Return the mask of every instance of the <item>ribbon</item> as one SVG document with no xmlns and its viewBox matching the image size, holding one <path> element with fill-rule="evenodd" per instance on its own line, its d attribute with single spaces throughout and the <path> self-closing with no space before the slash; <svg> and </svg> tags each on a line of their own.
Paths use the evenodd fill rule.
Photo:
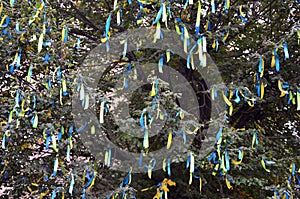
<svg viewBox="0 0 300 199">
<path fill-rule="evenodd" d="M 297 111 L 299 111 L 300 109 L 300 89 L 297 89 L 297 95 L 296 93 L 297 97 Z"/>
<path fill-rule="evenodd" d="M 216 50 L 217 53 L 218 49 L 218 38 L 216 37 L 213 41 L 212 48 Z"/>
<path fill-rule="evenodd" d="M 125 187 L 125 186 L 130 184 L 131 182 L 132 177 L 131 176 L 132 168 L 129 169 L 131 170 L 129 170 L 125 179 L 122 183 L 122 186 L 120 187 Z"/>
<path fill-rule="evenodd" d="M 108 40 L 110 36 L 110 30 L 109 32 L 111 19 L 111 14 L 110 14 L 107 19 L 106 21 L 105 28 L 104 38 L 101 38 L 101 42 L 106 43 L 106 51 L 109 52 L 110 50 L 110 49 L 109 45 Z"/>
<path fill-rule="evenodd" d="M 102 99 L 100 106 L 100 115 L 99 120 L 100 118 L 100 124 L 103 124 L 104 122 L 104 113 L 106 100 L 104 99 Z"/>
<path fill-rule="evenodd" d="M 184 4 L 183 9 L 186 9 L 188 5 L 189 1 L 190 0 L 186 0 L 186 3 Z"/>
<path fill-rule="evenodd" d="M 190 160 L 190 166 L 189 164 L 190 168 L 189 170 L 190 172 L 189 186 L 192 182 L 192 174 L 194 173 L 195 167 L 194 155 L 191 151 L 189 154 Z"/>
<path fill-rule="evenodd" d="M 238 161 L 232 160 L 232 162 L 234 165 L 238 165 L 241 164 L 242 161 L 244 156 L 244 151 L 241 149 L 239 149 L 238 157 Z"/>
<path fill-rule="evenodd" d="M 295 163 L 291 163 L 290 168 L 290 172 L 294 178 L 295 174 L 296 167 Z"/>
<path fill-rule="evenodd" d="M 201 16 L 201 4 L 200 0 L 198 2 L 197 16 L 196 19 L 196 23 L 195 30 L 197 36 L 200 32 L 200 22 L 201 18 L 200 20 Z"/>
<path fill-rule="evenodd" d="M 91 134 L 94 135 L 95 133 L 95 126 L 93 124 L 91 127 Z"/>
<path fill-rule="evenodd" d="M 252 148 L 256 148 L 253 146 L 257 146 L 258 144 L 258 137 L 257 132 L 255 132 L 253 133 L 252 144 Z"/>
<path fill-rule="evenodd" d="M 279 72 L 280 68 L 279 58 L 277 53 L 277 49 L 275 47 L 272 52 L 272 54 L 271 67 L 275 67 L 274 66 L 276 67 L 276 71 Z"/>
<path fill-rule="evenodd" d="M 8 133 L 7 132 L 9 131 L 6 131 L 3 136 L 2 139 L 2 149 L 6 150 L 4 149 L 6 149 L 5 144 L 6 146 L 6 137 Z"/>
<path fill-rule="evenodd" d="M 165 3 L 162 3 L 162 11 L 163 9 L 162 14 L 162 22 L 165 22 L 167 25 L 167 11 Z"/>
<path fill-rule="evenodd" d="M 237 90 L 235 90 L 235 97 L 234 101 L 237 103 L 241 102 L 240 101 L 240 98 L 238 94 L 240 92 Z"/>
<path fill-rule="evenodd" d="M 15 3 L 15 1 L 14 0 L 10 0 L 10 4 L 11 8 L 13 8 Z"/>
<path fill-rule="evenodd" d="M 171 174 L 171 167 L 170 164 L 171 166 L 170 160 L 169 158 L 167 161 L 167 173 L 170 178 Z"/>
<path fill-rule="evenodd" d="M 168 49 L 166 51 L 166 60 L 167 58 L 166 62 L 168 63 L 170 61 L 171 51 L 172 50 Z"/>
<path fill-rule="evenodd" d="M 262 55 L 260 58 L 258 69 L 258 71 L 260 75 L 260 77 L 262 77 L 264 73 L 264 60 Z"/>
<path fill-rule="evenodd" d="M 140 117 L 140 125 L 144 130 L 146 127 L 145 121 L 146 121 L 144 117 L 144 115 L 145 111 L 143 111 Z"/>
<path fill-rule="evenodd" d="M 118 0 L 114 0 L 113 9 L 116 10 L 118 2 L 116 1 Z"/>
<path fill-rule="evenodd" d="M 224 154 L 225 158 L 225 165 L 226 171 L 229 171 L 230 169 L 230 161 L 229 156 L 226 148 L 225 150 L 225 156 Z"/>
<path fill-rule="evenodd" d="M 226 28 L 225 30 L 226 34 L 223 32 L 222 31 L 223 37 L 223 39 L 222 40 L 225 45 L 225 42 L 227 39 L 229 35 L 229 29 Z"/>
<path fill-rule="evenodd" d="M 79 99 L 82 100 L 84 99 L 84 92 L 85 94 L 84 85 L 82 84 L 80 84 L 78 85 L 80 90 L 79 95 Z"/>
<path fill-rule="evenodd" d="M 50 57 L 48 53 L 47 52 L 44 58 L 44 62 L 45 64 L 49 62 L 48 61 L 50 60 Z"/>
<path fill-rule="evenodd" d="M 285 60 L 289 59 L 288 47 L 287 46 L 286 41 L 283 45 L 284 50 Z"/>
<path fill-rule="evenodd" d="M 230 182 L 227 177 L 226 175 L 225 180 L 225 182 L 228 189 L 233 189 L 233 188 L 230 183 Z"/>
<path fill-rule="evenodd" d="M 242 4 L 239 8 L 239 12 L 241 20 L 245 23 L 249 21 L 245 18 L 246 16 L 246 14 L 242 11 L 243 7 Z"/>
<path fill-rule="evenodd" d="M 217 144 L 221 144 L 222 138 L 222 133 L 223 129 L 221 126 L 216 136 L 216 142 Z"/>
<path fill-rule="evenodd" d="M 70 195 L 72 196 L 73 191 L 75 183 L 73 171 L 71 174 L 71 180 L 69 190 Z"/>
<path fill-rule="evenodd" d="M 189 40 L 189 36 L 187 28 L 183 26 L 182 29 L 183 30 L 182 33 L 184 44 L 184 52 L 187 53 L 188 53 Z"/>
<path fill-rule="evenodd" d="M 144 129 L 144 133 L 143 146 L 146 150 L 147 149 L 149 148 L 149 139 L 148 130 L 146 129 Z"/>
<path fill-rule="evenodd" d="M 58 152 L 58 149 L 56 145 L 56 138 L 53 134 L 52 136 L 52 147 L 55 152 Z"/>
<path fill-rule="evenodd" d="M 162 15 L 163 11 L 163 6 L 161 5 L 156 17 L 153 23 L 153 25 L 157 23 L 158 23 L 158 22 L 160 19 Z"/>
<path fill-rule="evenodd" d="M 262 100 L 264 96 L 264 87 L 265 87 L 263 82 L 260 80 L 260 96 Z"/>
<path fill-rule="evenodd" d="M 156 164 L 156 160 L 155 159 L 151 159 L 149 163 L 150 164 L 145 166 L 147 169 L 147 171 L 149 179 L 151 179 L 152 175 L 152 171 L 154 168 Z"/>
<path fill-rule="evenodd" d="M 37 128 L 38 122 L 38 115 L 36 114 L 32 117 L 31 122 L 33 128 Z"/>
<path fill-rule="evenodd" d="M 278 87 L 281 92 L 281 93 L 280 97 L 284 97 L 287 93 L 288 95 L 288 91 L 284 90 L 284 89 L 288 88 L 288 85 L 284 84 L 283 84 L 281 80 L 278 80 Z"/>
<path fill-rule="evenodd" d="M 53 174 L 51 174 L 55 177 L 57 173 L 58 165 L 58 157 L 57 155 L 54 161 L 54 165 Z"/>
<path fill-rule="evenodd" d="M 96 177 L 97 173 L 98 172 L 94 171 L 91 178 L 89 175 L 89 173 L 87 173 L 87 177 L 89 181 L 85 186 L 84 189 L 85 189 L 89 190 L 94 184 Z"/>
<path fill-rule="evenodd" d="M 271 164 L 275 164 L 275 162 L 271 161 L 267 161 L 266 158 L 263 157 L 261 161 L 262 167 L 263 167 L 265 171 L 270 172 L 270 170 L 266 168 L 266 164 L 270 165 Z"/>
<path fill-rule="evenodd" d="M 8 26 L 10 22 L 10 17 L 9 17 L 6 15 L 4 15 L 0 23 L 0 27 L 4 28 Z M 5 20 L 5 25 L 4 23 Z"/>
<path fill-rule="evenodd" d="M 168 134 L 167 147 L 167 149 L 171 149 L 170 148 L 172 141 L 172 132 L 171 130 Z"/>
<path fill-rule="evenodd" d="M 84 104 L 84 110 L 88 109 L 89 105 L 89 95 L 87 92 L 85 95 L 84 102 L 83 100 Z"/>
<path fill-rule="evenodd" d="M 121 24 L 122 11 L 121 7 L 117 12 L 117 25 L 120 26 Z"/>
<path fill-rule="evenodd" d="M 156 43 L 157 39 L 159 39 L 163 38 L 163 34 L 162 34 L 160 22 L 158 21 L 156 26 L 156 30 L 154 35 L 154 39 L 153 42 Z"/>
<path fill-rule="evenodd" d="M 109 150 L 105 151 L 105 165 L 108 167 L 110 167 L 111 159 L 111 149 L 107 149 Z"/>
<path fill-rule="evenodd" d="M 124 59 L 126 56 L 128 43 L 126 38 L 125 40 L 121 41 L 121 44 L 124 44 L 124 47 L 122 55 Z"/>
<path fill-rule="evenodd" d="M 43 43 L 44 34 L 42 33 L 41 32 L 38 42 L 38 53 L 40 53 L 42 49 Z"/>
<path fill-rule="evenodd" d="M 163 68 L 163 56 L 160 56 L 158 64 L 158 67 L 159 73 L 163 73 L 162 66 Z"/>
<path fill-rule="evenodd" d="M 223 98 L 226 104 L 228 105 L 229 109 L 229 115 L 231 115 L 233 110 L 233 106 L 229 99 L 228 99 L 224 93 L 225 92 L 222 92 Z"/>
<path fill-rule="evenodd" d="M 211 0 L 212 13 L 215 14 L 215 1 L 213 0 Z"/>
<path fill-rule="evenodd" d="M 67 161 L 70 162 L 70 145 L 68 145 L 67 148 Z"/>
<path fill-rule="evenodd" d="M 228 14 L 228 11 L 230 7 L 230 0 L 225 0 L 224 7 L 225 13 Z"/>
<path fill-rule="evenodd" d="M 139 166 L 142 166 L 143 160 L 144 152 L 145 151 L 141 150 L 139 161 Z"/>
</svg>

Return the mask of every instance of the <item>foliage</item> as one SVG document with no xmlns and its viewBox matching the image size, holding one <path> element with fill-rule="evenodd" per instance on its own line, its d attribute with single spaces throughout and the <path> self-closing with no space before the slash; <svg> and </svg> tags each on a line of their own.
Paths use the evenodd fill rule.
<svg viewBox="0 0 300 199">
<path fill-rule="evenodd" d="M 299 50 L 300 33 L 299 14 L 300 4 L 297 0 L 269 1 L 216 0 L 196 2 L 192 0 L 164 1 L 133 1 L 129 0 L 101 1 L 23 1 L 0 1 L 0 24 L 1 113 L 0 120 L 2 128 L 0 132 L 1 146 L 0 183 L 4 191 L 0 195 L 15 198 L 42 197 L 107 198 L 159 198 L 166 194 L 171 198 L 299 198 L 300 175 L 299 126 L 300 111 Z M 192 131 L 198 126 L 193 143 L 180 158 L 170 158 L 170 164 L 166 163 L 165 168 L 141 173 L 115 171 L 108 163 L 108 150 L 102 153 L 105 160 L 94 157 L 86 147 L 88 143 L 81 139 L 85 130 L 92 131 L 89 125 L 76 126 L 73 121 L 72 96 L 83 97 L 80 89 L 85 86 L 81 81 L 83 77 L 77 72 L 82 70 L 82 64 L 90 51 L 99 44 L 107 42 L 126 30 L 147 27 L 150 31 L 158 28 L 159 21 L 162 28 L 176 30 L 179 34 L 177 43 L 183 48 L 185 39 L 202 42 L 206 39 L 207 51 L 221 73 L 224 84 L 207 85 L 204 71 L 210 71 L 212 64 L 194 63 L 195 68 L 187 69 L 187 63 L 180 56 L 172 54 L 168 64 L 186 78 L 196 93 L 201 117 L 196 121 L 189 117 L 193 112 L 179 106 L 179 94 L 168 91 L 174 86 L 167 83 L 172 74 L 158 74 L 160 103 L 170 117 L 163 130 L 156 136 L 149 139 L 150 147 L 143 145 L 144 138 L 138 139 L 120 131 L 120 127 L 114 123 L 113 105 L 116 98 L 107 98 L 107 111 L 104 115 L 104 134 L 123 150 L 142 154 L 165 147 L 170 141 L 170 132 L 175 137 L 181 136 L 177 122 L 187 118 L 182 128 Z M 147 49 L 136 52 L 126 52 L 126 56 L 111 64 L 99 82 L 96 99 L 95 111 L 101 115 L 101 96 L 118 93 L 113 89 L 130 63 L 158 63 L 164 51 Z M 149 84 L 134 92 L 129 104 L 131 117 L 120 121 L 127 132 L 131 132 L 131 124 L 138 124 L 144 108 L 152 106 L 153 95 L 148 96 L 153 86 Z M 219 99 L 226 105 L 226 111 L 213 120 L 211 109 Z M 200 155 L 212 125 L 214 129 L 213 143 L 205 157 Z M 167 24 L 159 14 L 165 7 Z M 200 4 L 200 23 L 196 24 Z M 185 115 L 175 115 L 181 111 Z M 187 31 L 190 38 L 185 37 Z"/>
</svg>

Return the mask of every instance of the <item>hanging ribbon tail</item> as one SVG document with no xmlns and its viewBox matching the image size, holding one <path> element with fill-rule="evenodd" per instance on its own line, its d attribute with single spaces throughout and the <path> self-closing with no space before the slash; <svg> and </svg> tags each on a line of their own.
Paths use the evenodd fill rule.
<svg viewBox="0 0 300 199">
<path fill-rule="evenodd" d="M 225 165 L 226 171 L 229 171 L 230 169 L 230 161 L 227 150 L 225 150 Z"/>
<path fill-rule="evenodd" d="M 191 151 L 190 154 L 190 173 L 193 173 L 195 169 L 195 164 L 194 155 Z"/>
<path fill-rule="evenodd" d="M 77 40 L 76 47 L 78 51 L 81 47 L 80 45 L 81 41 L 79 37 Z"/>
<path fill-rule="evenodd" d="M 100 124 L 103 124 L 104 122 L 104 118 L 105 104 L 106 102 L 104 98 L 101 102 L 100 107 L 100 114 L 99 118 L 100 120 Z"/>
<path fill-rule="evenodd" d="M 290 166 L 290 171 L 293 177 L 295 176 L 295 173 L 296 167 L 295 163 L 292 163 Z"/>
<path fill-rule="evenodd" d="M 144 153 L 143 149 L 140 154 L 139 162 L 139 166 L 142 166 L 143 162 L 143 157 Z"/>
<path fill-rule="evenodd" d="M 104 161 L 106 166 L 109 168 L 110 167 L 111 157 L 111 149 L 107 149 L 109 150 L 105 151 Z"/>
<path fill-rule="evenodd" d="M 241 100 L 238 93 L 240 92 L 237 90 L 235 92 L 235 97 L 234 101 L 237 103 L 239 103 Z"/>
<path fill-rule="evenodd" d="M 167 173 L 170 178 L 171 174 L 171 167 L 170 164 L 171 166 L 170 159 L 168 159 L 167 166 Z"/>
<path fill-rule="evenodd" d="M 230 7 L 230 0 L 225 0 L 224 7 L 225 12 L 227 15 Z"/>
<path fill-rule="evenodd" d="M 70 145 L 68 145 L 67 148 L 67 161 L 70 162 Z"/>
<path fill-rule="evenodd" d="M 71 176 L 71 180 L 69 190 L 70 195 L 72 196 L 73 191 L 75 182 L 74 178 L 74 174 L 72 172 Z"/>
<path fill-rule="evenodd" d="M 265 158 L 262 158 L 261 162 L 262 166 L 263 167 L 265 171 L 270 172 L 270 170 L 266 168 L 266 162 Z"/>
<path fill-rule="evenodd" d="M 145 128 L 144 117 L 144 112 L 143 112 L 140 117 L 140 126 L 144 129 Z"/>
<path fill-rule="evenodd" d="M 258 145 L 257 133 L 255 132 L 254 132 L 252 140 L 252 148 L 254 148 L 254 146 Z"/>
<path fill-rule="evenodd" d="M 247 15 L 243 12 L 242 8 L 242 4 L 239 8 L 239 12 L 241 20 L 245 23 L 249 21 L 245 18 L 246 16 Z"/>
<path fill-rule="evenodd" d="M 275 63 L 276 71 L 279 72 L 280 70 L 280 64 L 278 56 L 275 56 Z"/>
<path fill-rule="evenodd" d="M 54 167 L 52 176 L 53 175 L 55 177 L 57 173 L 58 165 L 58 158 L 56 158 L 54 162 Z"/>
<path fill-rule="evenodd" d="M 5 144 L 6 146 L 6 134 L 5 132 L 2 138 L 2 149 L 6 150 L 4 149 L 6 149 Z"/>
<path fill-rule="evenodd" d="M 42 32 L 41 34 L 38 41 L 38 53 L 40 53 L 42 49 L 43 43 L 44 34 Z"/>
<path fill-rule="evenodd" d="M 200 32 L 200 27 L 201 13 L 201 3 L 202 2 L 198 1 L 198 7 L 197 12 L 196 23 L 195 30 L 197 36 Z"/>
<path fill-rule="evenodd" d="M 31 120 L 32 126 L 33 128 L 37 128 L 38 122 L 38 116 L 36 113 L 35 116 L 33 116 Z"/>
<path fill-rule="evenodd" d="M 186 144 L 186 135 L 185 131 L 182 131 L 183 141 L 184 144 Z"/>
<path fill-rule="evenodd" d="M 288 48 L 286 43 L 283 44 L 284 50 L 285 60 L 289 59 L 289 57 Z"/>
<path fill-rule="evenodd" d="M 157 24 L 161 17 L 163 12 L 163 6 L 160 6 L 160 8 L 157 14 L 156 18 L 153 23 L 154 24 L 152 25 Z"/>
<path fill-rule="evenodd" d="M 216 138 L 216 143 L 219 144 L 220 144 L 220 143 L 222 139 L 221 140 L 222 135 L 222 131 L 223 131 L 222 127 L 221 127 L 218 132 Z"/>
<path fill-rule="evenodd" d="M 108 33 L 110 28 L 111 16 L 111 14 L 110 14 L 107 19 L 105 27 L 105 31 L 106 37 L 108 37 Z"/>
<path fill-rule="evenodd" d="M 228 179 L 226 175 L 225 182 L 228 189 L 233 189 L 232 185 L 231 185 L 229 180 Z"/>
<path fill-rule="evenodd" d="M 272 54 L 271 67 L 274 67 L 275 65 L 275 50 L 276 49 L 272 50 Z"/>
<path fill-rule="evenodd" d="M 215 12 L 215 1 L 213 0 L 211 0 L 212 13 L 214 14 Z"/>
<path fill-rule="evenodd" d="M 240 16 L 241 20 L 245 23 L 249 21 L 241 15 Z"/>
<path fill-rule="evenodd" d="M 143 147 L 146 149 L 150 148 L 149 147 L 149 139 L 148 130 L 146 129 L 144 130 L 144 134 Z"/>
<path fill-rule="evenodd" d="M 163 56 L 161 56 L 158 63 L 158 68 L 160 73 L 163 73 L 163 68 L 162 70 L 163 64 Z"/>
<path fill-rule="evenodd" d="M 172 141 L 172 132 L 169 132 L 168 135 L 167 145 L 167 149 L 170 149 Z"/>
<path fill-rule="evenodd" d="M 300 109 L 300 89 L 297 89 L 297 95 L 296 93 L 297 97 L 296 95 L 297 101 L 297 111 L 299 111 Z"/>
</svg>

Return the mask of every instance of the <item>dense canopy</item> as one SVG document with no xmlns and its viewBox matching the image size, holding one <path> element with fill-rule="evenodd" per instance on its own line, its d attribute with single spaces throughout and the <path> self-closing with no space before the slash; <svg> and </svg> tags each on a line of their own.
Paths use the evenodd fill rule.
<svg viewBox="0 0 300 199">
<path fill-rule="evenodd" d="M 50 1 L 0 0 L 0 144 L 0 197 L 20 198 L 179 198 L 300 198 L 300 76 L 299 71 L 300 21 L 300 0 L 247 1 L 241 0 L 95 0 L 70 1 L 58 0 Z"/>
</svg>

